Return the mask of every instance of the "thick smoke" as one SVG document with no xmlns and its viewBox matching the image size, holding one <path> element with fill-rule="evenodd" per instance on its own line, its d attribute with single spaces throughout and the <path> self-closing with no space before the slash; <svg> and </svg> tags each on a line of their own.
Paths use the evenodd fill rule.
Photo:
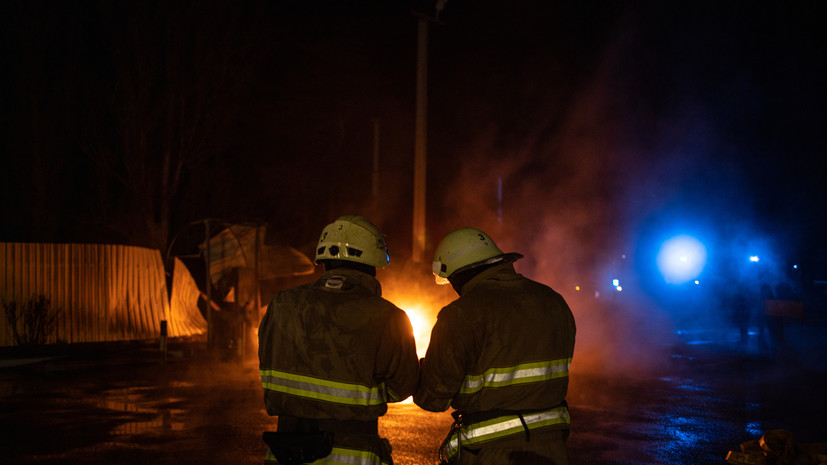
<svg viewBox="0 0 827 465">
<path fill-rule="evenodd" d="M 462 85 L 434 87 L 433 126 L 429 172 L 429 246 L 424 264 L 406 265 L 387 271 L 385 284 L 391 299 L 409 291 L 430 300 L 433 313 L 455 296 L 433 287 L 429 272 L 430 253 L 443 235 L 458 227 L 473 226 L 488 231 L 503 250 L 523 253 L 526 257 L 515 264 L 518 271 L 557 290 L 568 300 L 579 325 L 574 369 L 644 373 L 669 360 L 670 347 L 687 324 L 705 328 L 728 326 L 731 295 L 744 291 L 757 303 L 758 281 L 785 282 L 781 257 L 766 256 L 764 269 L 742 267 L 739 261 L 752 249 L 777 250 L 761 211 L 768 199 L 780 204 L 779 192 L 754 189 L 774 168 L 765 164 L 775 156 L 753 137 L 762 123 L 762 82 L 749 72 L 755 63 L 741 57 L 750 37 L 728 40 L 734 16 L 696 17 L 710 24 L 701 32 L 693 21 L 679 21 L 681 12 L 669 11 L 669 18 L 655 20 L 631 9 L 615 19 L 595 53 L 574 59 L 557 59 L 564 48 L 528 46 L 532 34 L 494 50 L 506 37 L 486 42 L 484 54 L 469 41 L 451 48 L 449 34 L 438 37 L 448 57 L 469 57 L 453 69 L 448 60 L 433 68 L 435 85 L 453 76 Z M 702 287 L 666 288 L 653 263 L 657 248 L 670 234 L 696 234 L 708 247 L 707 270 L 701 278 Z M 686 41 L 690 33 L 714 54 L 700 55 Z M 622 292 L 611 285 L 618 278 Z"/>
<path fill-rule="evenodd" d="M 653 276 L 641 276 L 637 260 L 647 258 L 637 249 L 653 245 L 641 243 L 642 228 L 661 213 L 687 201 L 685 192 L 704 192 L 691 184 L 700 179 L 712 185 L 725 185 L 735 192 L 739 181 L 724 167 L 716 177 L 701 177 L 715 151 L 715 140 L 704 114 L 683 101 L 664 115 L 639 101 L 642 73 L 629 74 L 630 60 L 642 44 L 631 19 L 620 21 L 590 74 L 561 108 L 557 98 L 548 97 L 522 121 L 519 136 L 508 132 L 514 128 L 492 122 L 463 150 L 461 167 L 453 183 L 451 192 L 438 207 L 447 209 L 444 231 L 471 225 L 488 231 L 503 250 L 523 253 L 527 256 L 516 264 L 517 271 L 554 288 L 568 300 L 579 325 L 574 367 L 581 370 L 619 371 L 626 374 L 649 369 L 668 360 L 668 349 L 682 316 L 650 296 L 643 284 Z M 697 202 L 705 204 L 722 190 L 706 194 Z M 610 285 L 616 277 L 624 287 L 621 293 Z"/>
</svg>

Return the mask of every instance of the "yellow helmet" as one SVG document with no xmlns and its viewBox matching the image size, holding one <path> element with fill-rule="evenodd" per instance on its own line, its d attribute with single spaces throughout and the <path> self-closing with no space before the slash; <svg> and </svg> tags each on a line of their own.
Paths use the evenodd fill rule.
<svg viewBox="0 0 827 465">
<path fill-rule="evenodd" d="M 435 250 L 433 265 L 433 273 L 438 284 L 447 284 L 449 277 L 456 273 L 480 266 L 494 263 L 505 260 L 513 261 L 523 256 L 519 254 L 504 254 L 486 233 L 476 228 L 462 228 L 452 232 L 443 238 Z"/>
<path fill-rule="evenodd" d="M 378 228 L 363 216 L 357 215 L 343 215 L 324 228 L 319 239 L 316 251 L 315 261 L 328 260 L 342 260 L 355 262 L 381 268 L 389 265 L 389 254 L 384 236 Z"/>
</svg>

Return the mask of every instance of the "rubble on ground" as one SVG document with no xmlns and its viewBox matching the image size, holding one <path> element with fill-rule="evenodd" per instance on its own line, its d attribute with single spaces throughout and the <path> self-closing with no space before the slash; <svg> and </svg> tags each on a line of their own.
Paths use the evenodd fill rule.
<svg viewBox="0 0 827 465">
<path fill-rule="evenodd" d="M 739 465 L 827 465 L 827 443 L 815 443 L 799 444 L 795 443 L 792 432 L 781 429 L 767 431 L 760 439 L 748 441 L 740 444 L 740 451 L 729 451 L 726 458 L 727 463 Z"/>
</svg>

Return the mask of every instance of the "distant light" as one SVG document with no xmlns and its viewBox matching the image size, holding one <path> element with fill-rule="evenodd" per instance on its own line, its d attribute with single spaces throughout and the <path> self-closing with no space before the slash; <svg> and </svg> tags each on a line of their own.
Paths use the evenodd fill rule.
<svg viewBox="0 0 827 465">
<path fill-rule="evenodd" d="M 793 269 L 797 270 L 798 269 L 798 265 L 796 264 L 794 264 L 793 267 Z"/>
<path fill-rule="evenodd" d="M 697 285 L 699 285 L 699 280 L 695 280 L 694 283 Z"/>
<path fill-rule="evenodd" d="M 759 262 L 760 258 L 756 255 L 752 255 L 754 256 L 750 256 L 749 259 L 750 262 Z"/>
<path fill-rule="evenodd" d="M 662 244 L 656 258 L 657 265 L 666 282 L 672 284 L 684 284 L 697 278 L 705 268 L 707 256 L 706 248 L 698 239 L 688 235 L 679 235 L 669 239 Z"/>
<path fill-rule="evenodd" d="M 619 279 L 616 278 L 612 280 L 612 284 L 614 287 L 618 287 L 619 285 Z"/>
<path fill-rule="evenodd" d="M 621 258 L 625 260 L 627 258 L 626 254 L 623 254 L 622 253 Z"/>
<path fill-rule="evenodd" d="M 618 286 L 620 285 L 616 286 L 616 290 L 619 292 L 622 291 L 622 286 Z"/>
<path fill-rule="evenodd" d="M 578 291 L 582 290 L 581 289 L 579 285 L 577 286 L 575 286 L 575 290 Z"/>
</svg>

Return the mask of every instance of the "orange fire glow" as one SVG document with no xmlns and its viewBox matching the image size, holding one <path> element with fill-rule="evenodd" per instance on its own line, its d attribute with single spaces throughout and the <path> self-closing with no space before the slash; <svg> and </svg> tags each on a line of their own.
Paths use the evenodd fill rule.
<svg viewBox="0 0 827 465">
<path fill-rule="evenodd" d="M 404 277 L 394 279 L 388 275 L 383 282 L 383 296 L 405 311 L 411 323 L 416 343 L 417 355 L 421 358 L 425 356 L 430 340 L 430 334 L 440 309 L 452 300 L 445 286 L 434 285 L 433 278 L 429 276 L 418 281 L 412 278 L 411 274 L 403 275 Z M 413 402 L 413 398 L 409 397 L 400 403 L 408 404 Z"/>
<path fill-rule="evenodd" d="M 439 310 L 456 297 L 450 293 L 454 291 L 448 286 L 439 286 L 434 283 L 432 275 L 407 271 L 400 274 L 389 274 L 380 278 L 383 286 L 383 296 L 406 312 L 412 324 L 417 349 L 417 353 L 420 358 L 425 356 L 430 339 L 431 330 L 436 321 Z"/>
<path fill-rule="evenodd" d="M 411 323 L 416 343 L 417 355 L 420 359 L 425 356 L 429 343 L 431 330 L 436 320 L 436 313 L 438 309 L 430 309 L 415 297 L 411 296 L 409 297 L 392 300 L 395 304 L 406 312 Z M 408 404 L 413 402 L 413 397 L 409 397 L 400 403 Z"/>
<path fill-rule="evenodd" d="M 430 332 L 435 322 L 436 318 L 429 313 L 421 304 L 415 302 L 409 303 L 405 303 L 399 302 L 398 306 L 406 312 L 412 325 L 417 349 L 417 354 L 420 358 L 424 357 L 430 340 Z"/>
</svg>

